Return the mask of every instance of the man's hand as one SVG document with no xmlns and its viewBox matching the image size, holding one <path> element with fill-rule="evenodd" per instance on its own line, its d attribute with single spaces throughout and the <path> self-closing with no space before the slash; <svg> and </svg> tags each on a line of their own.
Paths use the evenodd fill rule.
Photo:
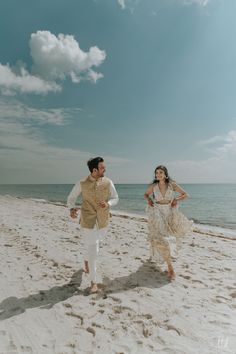
<svg viewBox="0 0 236 354">
<path fill-rule="evenodd" d="M 78 210 L 80 209 L 77 208 L 71 208 L 70 210 L 70 214 L 71 218 L 75 219 L 76 217 L 77 219 L 78 214 Z"/>
<path fill-rule="evenodd" d="M 106 202 L 104 201 L 102 201 L 98 203 L 101 208 L 108 208 L 109 206 L 110 205 Z"/>
</svg>

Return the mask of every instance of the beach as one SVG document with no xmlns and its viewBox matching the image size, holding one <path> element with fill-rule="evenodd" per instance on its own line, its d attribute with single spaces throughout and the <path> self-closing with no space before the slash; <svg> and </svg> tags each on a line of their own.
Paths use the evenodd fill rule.
<svg viewBox="0 0 236 354">
<path fill-rule="evenodd" d="M 90 282 L 88 276 L 82 272 L 84 246 L 81 241 L 78 221 L 71 220 L 67 207 L 60 204 L 37 200 L 0 196 L 0 211 L 1 215 L 0 230 L 1 255 L 0 284 L 0 354 L 21 354 L 25 353 L 42 354 L 129 354 L 159 353 L 164 354 L 191 354 L 236 353 L 236 231 L 230 234 L 207 229 L 196 224 L 192 234 L 184 238 L 182 248 L 174 262 L 174 267 L 177 275 L 174 281 L 169 282 L 164 264 L 156 264 L 149 261 L 149 246 L 147 240 L 148 231 L 145 217 L 119 213 L 113 213 L 109 231 L 101 246 L 99 258 L 99 273 L 104 286 L 98 294 L 89 294 L 88 289 Z"/>
</svg>

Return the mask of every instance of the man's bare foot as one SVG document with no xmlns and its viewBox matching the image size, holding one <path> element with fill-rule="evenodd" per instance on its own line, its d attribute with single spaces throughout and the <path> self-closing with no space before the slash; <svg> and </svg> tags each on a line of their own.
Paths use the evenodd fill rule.
<svg viewBox="0 0 236 354">
<path fill-rule="evenodd" d="M 91 283 L 90 293 L 94 294 L 92 293 L 97 293 L 98 291 L 98 287 L 97 283 L 91 282 Z"/>
<path fill-rule="evenodd" d="M 89 268 L 88 261 L 84 261 L 84 265 L 83 270 L 84 273 L 89 273 Z"/>
<path fill-rule="evenodd" d="M 170 280 L 174 280 L 176 276 L 176 274 L 175 273 L 172 265 L 168 265 L 168 277 Z"/>
</svg>

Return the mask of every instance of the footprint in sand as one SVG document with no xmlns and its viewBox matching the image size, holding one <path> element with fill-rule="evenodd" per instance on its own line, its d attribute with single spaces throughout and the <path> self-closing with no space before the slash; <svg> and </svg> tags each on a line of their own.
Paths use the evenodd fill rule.
<svg viewBox="0 0 236 354">
<path fill-rule="evenodd" d="M 148 313 L 148 314 L 143 315 L 144 318 L 148 319 L 152 319 L 154 317 L 152 315 Z"/>
<path fill-rule="evenodd" d="M 226 288 L 229 290 L 234 290 L 235 288 L 236 287 L 227 286 Z"/>
<path fill-rule="evenodd" d="M 72 308 L 72 305 L 69 303 L 63 303 L 63 306 L 67 308 Z"/>
<path fill-rule="evenodd" d="M 230 299 L 223 296 L 218 295 L 217 297 L 216 295 L 216 298 L 226 300 L 226 301 L 230 300 Z"/>
<path fill-rule="evenodd" d="M 233 298 L 236 298 L 236 290 L 235 292 L 233 292 L 229 295 Z"/>
<path fill-rule="evenodd" d="M 201 281 L 196 279 L 192 279 L 193 284 L 194 283 L 196 283 L 205 284 Z"/>
<path fill-rule="evenodd" d="M 113 310 L 115 314 L 120 314 L 126 311 L 134 311 L 130 308 L 125 306 L 115 306 L 114 305 Z M 128 312 L 128 316 L 130 313 L 131 312 Z"/>
<path fill-rule="evenodd" d="M 191 309 L 192 307 L 191 306 L 183 305 L 183 307 L 187 309 Z"/>
<path fill-rule="evenodd" d="M 89 326 L 86 330 L 94 336 L 96 335 L 96 331 L 92 328 L 90 327 Z"/>
<path fill-rule="evenodd" d="M 111 299 L 116 302 L 121 303 L 122 302 L 119 298 L 112 296 L 108 296 L 109 299 Z"/>
<path fill-rule="evenodd" d="M 23 353 L 27 354 L 25 353 L 32 353 L 33 354 L 33 351 L 31 347 L 27 346 L 21 346 L 21 351 L 22 349 Z"/>
<path fill-rule="evenodd" d="M 180 337 L 181 335 L 182 334 L 180 330 L 173 325 L 169 324 L 166 325 L 167 330 L 171 330 L 176 331 L 176 332 Z"/>
<path fill-rule="evenodd" d="M 180 274 L 179 276 L 183 278 L 188 280 L 191 279 L 191 276 L 185 275 Z"/>
<path fill-rule="evenodd" d="M 84 321 L 84 318 L 82 316 L 71 311 L 72 312 L 66 312 L 66 315 L 69 316 L 76 318 L 80 320 L 80 324 L 83 325 Z"/>
<path fill-rule="evenodd" d="M 222 300 L 215 298 L 217 299 L 213 299 L 212 302 L 215 303 L 223 303 L 223 301 L 220 301 Z"/>
</svg>

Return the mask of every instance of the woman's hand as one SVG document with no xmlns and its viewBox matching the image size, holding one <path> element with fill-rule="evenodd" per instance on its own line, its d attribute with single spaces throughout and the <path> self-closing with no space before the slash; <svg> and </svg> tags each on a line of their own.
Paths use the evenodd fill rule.
<svg viewBox="0 0 236 354">
<path fill-rule="evenodd" d="M 178 203 L 177 199 L 175 198 L 174 198 L 171 203 L 171 207 L 176 207 Z"/>
<path fill-rule="evenodd" d="M 151 197 L 150 196 L 152 193 L 153 195 L 153 185 L 151 185 L 146 191 L 144 194 L 144 200 L 145 198 L 149 206 L 153 207 L 154 205 L 154 203 Z"/>
<path fill-rule="evenodd" d="M 147 201 L 149 206 L 153 207 L 154 205 L 154 203 L 152 199 L 150 198 L 149 197 Z"/>
</svg>

